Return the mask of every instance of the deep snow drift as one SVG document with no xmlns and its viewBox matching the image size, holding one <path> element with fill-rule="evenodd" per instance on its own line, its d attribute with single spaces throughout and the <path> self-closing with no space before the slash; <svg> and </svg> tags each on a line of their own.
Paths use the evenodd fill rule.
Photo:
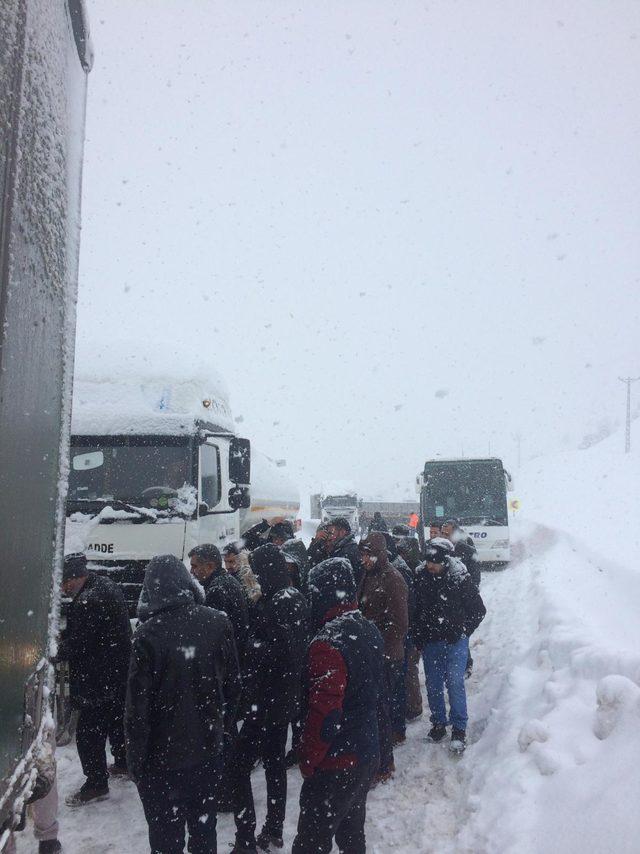
<svg viewBox="0 0 640 854">
<path fill-rule="evenodd" d="M 368 812 L 368 850 L 374 853 L 503 854 L 579 854 L 631 854 L 638 851 L 640 787 L 640 635 L 637 629 L 640 600 L 640 573 L 634 564 L 640 540 L 638 497 L 640 454 L 624 456 L 619 435 L 587 450 L 540 459 L 526 465 L 516 476 L 516 492 L 524 507 L 513 523 L 515 561 L 504 572 L 484 573 L 482 591 L 489 615 L 472 640 L 476 669 L 469 683 L 470 745 L 462 759 L 451 759 L 445 745 L 426 745 L 427 718 L 409 727 L 407 744 L 396 751 L 397 774 L 393 781 L 371 793 Z M 134 785 L 116 781 L 109 801 L 73 811 L 61 806 L 61 836 L 68 854 L 140 854 L 148 850 L 145 823 Z M 73 745 L 58 751 L 62 797 L 83 781 Z M 296 769 L 290 771 L 285 852 L 295 833 L 300 777 Z M 259 822 L 264 814 L 264 777 L 260 769 L 252 776 Z M 233 819 L 225 814 L 219 821 L 219 851 L 233 839 Z M 37 850 L 28 830 L 19 842 L 20 853 Z"/>
</svg>

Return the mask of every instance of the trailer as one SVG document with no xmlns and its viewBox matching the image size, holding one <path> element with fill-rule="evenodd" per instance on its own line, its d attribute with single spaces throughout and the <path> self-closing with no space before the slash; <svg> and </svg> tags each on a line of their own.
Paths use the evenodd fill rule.
<svg viewBox="0 0 640 854">
<path fill-rule="evenodd" d="M 53 722 L 48 710 L 54 684 L 50 656 L 55 647 L 73 363 L 80 222 L 81 176 L 87 78 L 91 63 L 91 48 L 84 9 L 81 0 L 4 0 L 0 6 L 0 517 L 4 521 L 0 546 L 0 626 L 0 850 L 4 847 L 32 792 L 44 795 L 53 773 L 53 757 L 46 744 Z"/>
</svg>

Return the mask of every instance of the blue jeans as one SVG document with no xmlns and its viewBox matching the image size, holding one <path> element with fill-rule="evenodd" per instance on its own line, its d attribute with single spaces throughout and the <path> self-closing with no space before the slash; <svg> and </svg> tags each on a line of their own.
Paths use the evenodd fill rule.
<svg viewBox="0 0 640 854">
<path fill-rule="evenodd" d="M 423 658 L 428 701 L 431 713 L 431 723 L 445 725 L 450 722 L 455 729 L 466 730 L 468 718 L 467 714 L 466 693 L 464 676 L 469 652 L 468 638 L 464 636 L 454 643 L 444 641 L 428 642 L 423 649 Z M 444 694 L 445 681 L 447 687 L 451 717 L 448 720 Z"/>
</svg>

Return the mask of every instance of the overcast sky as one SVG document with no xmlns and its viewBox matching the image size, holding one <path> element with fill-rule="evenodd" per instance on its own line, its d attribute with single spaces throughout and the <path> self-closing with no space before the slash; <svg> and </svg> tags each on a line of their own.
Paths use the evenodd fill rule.
<svg viewBox="0 0 640 854">
<path fill-rule="evenodd" d="M 267 453 L 285 458 L 303 490 L 316 490 L 325 479 L 351 479 L 366 496 L 413 497 L 413 480 L 425 459 L 438 455 L 499 455 L 516 465 L 516 434 L 521 434 L 523 458 L 581 444 L 586 434 L 619 426 L 625 414 L 621 374 L 640 375 L 639 331 L 640 281 L 640 3 L 621 0 L 435 2 L 239 0 L 88 0 L 97 61 L 89 80 L 77 364 L 90 368 L 101 346 L 116 350 L 121 339 L 158 363 L 213 361 L 227 382 L 240 429 Z"/>
</svg>

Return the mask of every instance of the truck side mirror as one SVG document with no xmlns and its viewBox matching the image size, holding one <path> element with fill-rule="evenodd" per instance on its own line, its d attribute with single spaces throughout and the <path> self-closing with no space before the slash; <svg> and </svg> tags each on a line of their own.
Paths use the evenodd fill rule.
<svg viewBox="0 0 640 854">
<path fill-rule="evenodd" d="M 232 483 L 246 485 L 250 484 L 250 465 L 251 459 L 250 440 L 235 437 L 231 439 L 229 449 L 229 477 Z"/>
<path fill-rule="evenodd" d="M 205 502 L 199 502 L 198 507 L 198 514 L 199 516 L 203 516 L 207 515 L 210 511 L 209 505 Z"/>
<path fill-rule="evenodd" d="M 251 503 L 249 487 L 236 485 L 229 490 L 228 499 L 229 505 L 233 510 L 242 509 L 248 509 Z"/>
</svg>

